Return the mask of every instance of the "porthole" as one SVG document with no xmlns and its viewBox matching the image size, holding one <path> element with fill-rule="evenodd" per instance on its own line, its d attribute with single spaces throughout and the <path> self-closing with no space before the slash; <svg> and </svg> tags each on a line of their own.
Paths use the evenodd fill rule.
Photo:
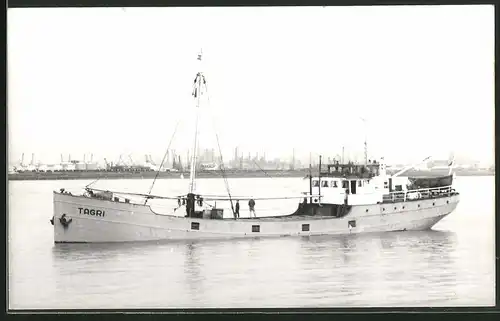
<svg viewBox="0 0 500 321">
<path fill-rule="evenodd" d="M 365 212 L 368 212 L 370 210 L 366 209 Z"/>
<path fill-rule="evenodd" d="M 433 202 L 432 204 L 434 207 L 435 203 L 435 202 Z"/>
<path fill-rule="evenodd" d="M 449 204 L 449 200 L 445 201 L 448 203 L 446 204 Z"/>
<path fill-rule="evenodd" d="M 420 204 L 418 204 L 419 209 L 420 208 Z"/>
<path fill-rule="evenodd" d="M 252 225 L 252 232 L 260 232 L 260 225 Z"/>
<path fill-rule="evenodd" d="M 385 211 L 385 208 L 382 208 L 382 211 Z"/>
<path fill-rule="evenodd" d="M 302 231 L 310 231 L 310 225 L 308 224 L 302 224 Z"/>
<path fill-rule="evenodd" d="M 402 206 L 402 209 L 405 209 L 405 206 Z"/>
<path fill-rule="evenodd" d="M 394 207 L 394 210 L 398 209 L 396 208 L 398 207 Z"/>
<path fill-rule="evenodd" d="M 199 230 L 200 224 L 201 223 L 195 222 L 191 222 L 191 229 L 194 230 Z"/>
</svg>

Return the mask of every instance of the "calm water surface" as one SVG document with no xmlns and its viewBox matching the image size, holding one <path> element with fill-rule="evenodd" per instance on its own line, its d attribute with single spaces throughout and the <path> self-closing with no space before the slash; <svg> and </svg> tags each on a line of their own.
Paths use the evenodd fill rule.
<svg viewBox="0 0 500 321">
<path fill-rule="evenodd" d="M 52 191 L 61 187 L 77 190 L 90 182 L 84 181 L 9 181 L 9 305 L 11 309 L 152 308 L 212 307 L 218 308 L 400 306 L 426 306 L 495 305 L 494 224 L 494 177 L 457 177 L 457 185 L 462 198 L 456 211 L 436 225 L 432 231 L 418 232 L 398 232 L 337 237 L 313 237 L 191 242 L 149 244 L 53 245 L 53 229 L 49 221 L 52 216 Z M 307 182 L 299 178 L 273 179 L 229 179 L 233 195 L 284 195 L 307 190 Z M 152 180 L 117 180 L 96 182 L 96 187 L 146 192 Z M 297 201 L 274 201 L 257 203 L 258 215 L 268 215 L 293 211 Z M 155 186 L 154 193 L 179 194 L 186 191 L 188 180 L 159 180 Z M 225 191 L 223 180 L 200 180 L 199 189 L 221 194 Z M 171 204 L 154 204 L 158 210 Z"/>
</svg>

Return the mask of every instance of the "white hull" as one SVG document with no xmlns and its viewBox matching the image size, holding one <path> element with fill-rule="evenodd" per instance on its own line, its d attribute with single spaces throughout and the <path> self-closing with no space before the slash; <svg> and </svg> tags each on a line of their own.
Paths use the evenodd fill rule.
<svg viewBox="0 0 500 321">
<path fill-rule="evenodd" d="M 185 240 L 293 236 L 330 235 L 407 230 L 424 230 L 429 229 L 456 208 L 460 195 L 454 195 L 446 197 L 384 204 L 366 205 L 354 205 L 348 215 L 342 218 L 309 216 L 281 218 L 227 219 L 200 219 L 154 213 L 148 205 L 108 201 L 54 192 L 54 242 L 59 243 L 81 243 L 126 242 L 170 240 Z M 63 214 L 73 220 L 65 228 L 59 219 Z M 199 230 L 192 230 L 192 222 L 199 223 Z M 252 225 L 259 225 L 260 232 L 252 232 Z M 303 224 L 309 224 L 309 231 L 303 231 Z M 355 221 L 355 227 L 349 227 L 348 221 Z M 103 213 L 99 216 L 95 215 L 96 211 Z M 85 209 L 89 210 L 85 215 Z"/>
</svg>

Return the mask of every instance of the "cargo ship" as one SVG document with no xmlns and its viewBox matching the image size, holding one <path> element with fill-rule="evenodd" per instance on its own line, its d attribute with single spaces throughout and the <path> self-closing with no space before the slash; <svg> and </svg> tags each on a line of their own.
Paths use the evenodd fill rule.
<svg viewBox="0 0 500 321">
<path fill-rule="evenodd" d="M 388 176 L 383 156 L 379 161 L 368 160 L 365 141 L 365 164 L 355 164 L 351 162 L 333 162 L 323 168 L 320 155 L 317 173 L 309 172 L 308 181 L 303 193 L 279 196 L 234 196 L 226 179 L 227 196 L 202 193 L 197 186 L 197 179 L 209 173 L 197 169 L 198 120 L 200 115 L 201 95 L 207 93 L 205 74 L 200 70 L 195 76 L 193 96 L 196 100 L 194 137 L 187 193 L 180 195 L 151 195 L 155 180 L 147 194 L 105 190 L 93 188 L 92 183 L 73 193 L 63 188 L 53 192 L 54 211 L 51 220 L 55 243 L 84 243 L 127 242 L 173 240 L 200 240 L 234 238 L 289 237 L 350 234 L 429 229 L 442 219 L 454 211 L 460 200 L 460 195 L 453 186 L 453 175 L 424 179 L 400 177 L 401 172 Z M 296 209 L 292 214 L 284 209 L 273 209 L 273 216 L 258 217 L 255 210 L 257 202 L 268 200 L 280 200 L 297 199 Z M 247 218 L 240 216 L 240 201 L 248 204 L 249 209 Z M 162 209 L 152 209 L 151 204 L 155 200 L 166 201 Z M 232 172 L 225 169 L 221 161 L 220 172 L 225 180 Z M 223 215 L 229 209 L 231 215 Z M 201 62 L 201 52 L 197 58 Z"/>
</svg>

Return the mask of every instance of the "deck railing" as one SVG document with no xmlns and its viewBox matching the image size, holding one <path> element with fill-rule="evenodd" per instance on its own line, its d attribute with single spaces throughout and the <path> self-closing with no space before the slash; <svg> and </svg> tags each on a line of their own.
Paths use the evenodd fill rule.
<svg viewBox="0 0 500 321">
<path fill-rule="evenodd" d="M 405 202 L 408 200 L 424 199 L 428 199 L 445 196 L 450 196 L 456 193 L 456 192 L 451 185 L 449 186 L 440 187 L 432 188 L 427 188 L 405 191 L 394 191 L 384 195 L 382 200 L 385 202 Z"/>
</svg>

